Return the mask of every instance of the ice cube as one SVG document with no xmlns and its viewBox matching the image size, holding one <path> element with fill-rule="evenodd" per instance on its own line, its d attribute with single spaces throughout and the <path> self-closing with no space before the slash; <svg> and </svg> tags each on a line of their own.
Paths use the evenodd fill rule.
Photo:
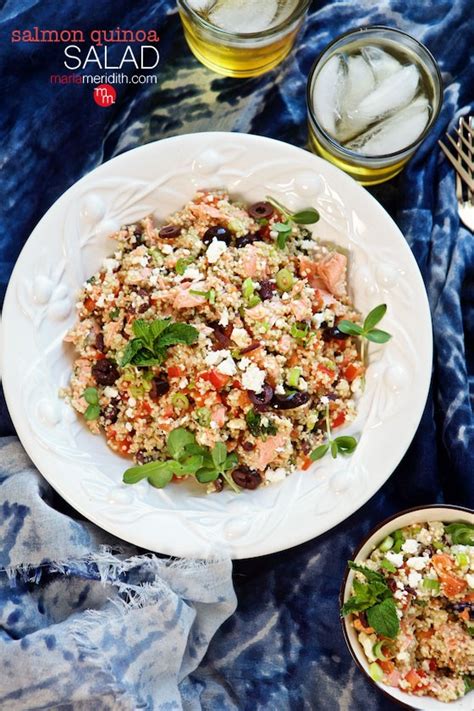
<svg viewBox="0 0 474 711">
<path fill-rule="evenodd" d="M 373 72 L 376 82 L 379 83 L 398 71 L 402 66 L 399 61 L 395 59 L 392 55 L 383 50 L 378 47 L 368 45 L 362 48 L 361 51 L 362 55 Z"/>
<path fill-rule="evenodd" d="M 404 67 L 385 79 L 359 103 L 358 107 L 347 114 L 342 124 L 338 129 L 338 140 L 345 143 L 363 132 L 375 122 L 391 115 L 411 102 L 415 95 L 419 85 L 420 75 L 416 66 L 410 65 Z"/>
<path fill-rule="evenodd" d="M 347 73 L 347 65 L 342 55 L 335 54 L 325 63 L 317 76 L 313 91 L 312 99 L 314 108 L 318 121 L 326 131 L 332 135 L 336 135 L 336 122 L 340 117 L 340 102 L 345 84 Z"/>
<path fill-rule="evenodd" d="M 346 145 L 349 149 L 371 156 L 384 155 L 398 151 L 408 146 L 418 138 L 426 127 L 430 116 L 428 99 L 420 96 L 416 101 L 378 124 Z"/>
<path fill-rule="evenodd" d="M 217 0 L 209 15 L 209 21 L 216 26 L 229 32 L 249 33 L 263 31 L 271 27 L 278 10 L 278 0 L 259 0 L 258 3 L 253 0 Z"/>
<path fill-rule="evenodd" d="M 187 3 L 191 9 L 200 14 L 204 14 L 208 13 L 210 9 L 215 5 L 216 0 L 187 0 Z"/>
<path fill-rule="evenodd" d="M 347 113 L 355 109 L 361 100 L 371 92 L 375 87 L 375 79 L 374 74 L 369 66 L 363 57 L 359 55 L 349 57 L 347 61 L 347 83 L 346 88 L 341 99 L 341 107 L 342 113 Z"/>
</svg>

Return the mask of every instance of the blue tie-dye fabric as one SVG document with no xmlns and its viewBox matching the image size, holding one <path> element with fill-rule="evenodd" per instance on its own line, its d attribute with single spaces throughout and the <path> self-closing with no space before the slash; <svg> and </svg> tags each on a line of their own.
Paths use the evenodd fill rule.
<svg viewBox="0 0 474 711">
<path fill-rule="evenodd" d="M 65 707 L 75 709 L 184 708 L 346 711 L 396 709 L 372 687 L 355 667 L 345 647 L 338 621 L 338 593 L 345 562 L 356 544 L 380 519 L 409 506 L 444 501 L 474 507 L 474 433 L 472 403 L 474 391 L 474 237 L 457 220 L 452 173 L 435 142 L 463 114 L 470 112 L 474 82 L 474 29 L 471 0 L 439 0 L 426 3 L 410 0 L 315 2 L 292 56 L 275 71 L 263 77 L 241 81 L 218 77 L 197 64 L 185 45 L 173 2 L 128 1 L 59 3 L 49 0 L 6 0 L 0 12 L 0 58 L 4 91 L 0 114 L 2 133 L 0 279 L 4 290 L 17 254 L 35 223 L 62 192 L 87 171 L 120 152 L 152 140 L 179 133 L 215 129 L 257 133 L 306 146 L 305 79 L 315 57 L 333 37 L 353 27 L 370 23 L 394 25 L 425 41 L 440 63 L 446 87 L 444 106 L 434 131 L 402 175 L 372 191 L 401 227 L 417 259 L 427 287 L 433 316 L 435 346 L 432 388 L 419 430 L 401 465 L 380 492 L 348 521 L 316 540 L 280 554 L 234 564 L 234 583 L 239 603 L 237 610 L 218 630 L 202 663 L 197 665 L 211 635 L 233 609 L 225 564 L 213 571 L 179 572 L 128 548 L 114 553 L 117 542 L 78 518 L 31 468 L 13 440 L 4 440 L 0 455 L 2 474 L 0 501 L 3 505 L 2 566 L 33 563 L 13 588 L 0 573 L 0 644 L 2 709 Z M 109 109 L 97 108 L 85 86 L 50 87 L 47 76 L 61 71 L 61 53 L 56 45 L 10 45 L 11 29 L 35 27 L 157 28 L 161 36 L 158 85 L 118 86 L 118 102 Z M 14 434 L 3 403 L 0 407 L 0 435 Z M 118 600 L 137 599 L 128 607 Z M 38 566 L 52 558 L 58 564 Z M 218 578 L 218 594 L 211 584 Z"/>
</svg>

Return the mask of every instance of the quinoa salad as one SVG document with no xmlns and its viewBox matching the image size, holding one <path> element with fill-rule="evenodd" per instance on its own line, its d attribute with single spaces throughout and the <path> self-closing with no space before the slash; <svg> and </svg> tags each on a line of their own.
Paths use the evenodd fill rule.
<svg viewBox="0 0 474 711">
<path fill-rule="evenodd" d="M 210 491 L 250 489 L 283 479 L 294 469 L 306 469 L 330 447 L 331 454 L 350 454 L 357 442 L 351 436 L 330 440 L 331 432 L 355 419 L 357 394 L 362 390 L 365 369 L 358 332 L 362 332 L 361 319 L 348 297 L 347 255 L 319 242 L 305 225 L 315 223 L 320 215 L 312 208 L 294 214 L 271 198 L 249 205 L 230 199 L 225 191 L 201 192 L 160 226 L 150 216 L 113 234 L 115 249 L 83 286 L 77 302 L 77 322 L 64 339 L 75 347 L 75 359 L 69 384 L 60 394 L 83 416 L 91 432 L 104 435 L 111 449 L 136 463 L 123 476 L 127 484 L 146 478 L 156 488 L 191 476 Z M 337 327 L 344 320 L 356 331 L 348 333 Z"/>
<path fill-rule="evenodd" d="M 474 524 L 432 521 L 402 528 L 387 536 L 365 561 L 349 565 L 355 572 L 351 595 L 342 608 L 342 615 L 349 614 L 368 662 L 370 675 L 376 681 L 417 696 L 429 696 L 444 702 L 453 701 L 474 690 Z"/>
</svg>

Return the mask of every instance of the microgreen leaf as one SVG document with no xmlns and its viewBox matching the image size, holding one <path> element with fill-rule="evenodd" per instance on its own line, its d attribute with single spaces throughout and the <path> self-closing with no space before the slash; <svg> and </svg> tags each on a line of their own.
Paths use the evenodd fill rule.
<svg viewBox="0 0 474 711">
<path fill-rule="evenodd" d="M 364 330 L 366 331 L 370 330 L 376 326 L 381 320 L 384 316 L 387 310 L 386 304 L 380 304 L 370 311 L 365 320 L 363 326 Z"/>
<path fill-rule="evenodd" d="M 227 448 L 223 442 L 217 442 L 213 448 L 211 452 L 213 463 L 217 470 L 220 470 L 226 461 L 227 455 Z"/>
<path fill-rule="evenodd" d="M 337 436 L 334 441 L 337 445 L 339 453 L 345 454 L 349 454 L 353 452 L 356 448 L 358 443 L 354 437 L 350 436 Z"/>
<path fill-rule="evenodd" d="M 235 452 L 231 452 L 227 457 L 225 462 L 223 466 L 223 471 L 227 471 L 231 469 L 234 469 L 238 464 L 238 458 Z"/>
<path fill-rule="evenodd" d="M 381 344 L 385 343 L 391 339 L 391 334 L 388 333 L 382 330 L 376 329 L 372 329 L 365 334 L 365 336 L 368 340 L 376 343 Z"/>
<path fill-rule="evenodd" d="M 200 468 L 196 475 L 197 480 L 201 483 L 208 483 L 214 481 L 219 477 L 219 473 L 216 469 L 212 468 Z"/>
<path fill-rule="evenodd" d="M 158 476 L 163 472 L 170 472 L 170 480 L 172 475 L 180 469 L 180 466 L 178 462 L 170 461 L 153 461 L 145 464 L 131 467 L 126 470 L 123 475 L 123 482 L 129 484 L 134 484 L 143 479 L 156 474 Z"/>
<path fill-rule="evenodd" d="M 313 208 L 309 208 L 292 214 L 292 220 L 297 224 L 313 224 L 317 222 L 320 218 L 319 212 Z"/>
<path fill-rule="evenodd" d="M 323 444 L 314 449 L 309 456 L 312 461 L 316 461 L 320 459 L 325 456 L 325 455 L 329 449 L 329 444 Z"/>
<path fill-rule="evenodd" d="M 148 477 L 148 481 L 153 487 L 158 488 L 163 488 L 172 480 L 174 472 L 169 466 L 164 466 L 161 468 L 156 470 Z M 168 462 L 164 462 L 163 465 L 168 465 Z"/>
<path fill-rule="evenodd" d="M 96 420 L 100 415 L 100 406 L 97 404 L 89 404 L 85 412 L 84 413 L 84 418 L 88 421 Z"/>
<path fill-rule="evenodd" d="M 99 398 L 97 388 L 93 387 L 87 387 L 83 393 L 83 396 L 86 402 L 90 405 L 97 405 L 99 401 Z"/>
<path fill-rule="evenodd" d="M 170 432 L 167 439 L 167 450 L 174 459 L 179 459 L 191 444 L 192 446 L 195 442 L 195 438 L 194 434 L 184 428 L 176 428 Z"/>
<path fill-rule="evenodd" d="M 331 454 L 334 459 L 338 458 L 337 457 L 338 451 L 338 446 L 334 439 L 330 443 Z"/>
<path fill-rule="evenodd" d="M 349 335 L 359 336 L 363 335 L 364 331 L 361 326 L 350 321 L 343 319 L 337 323 L 337 327 L 340 331 Z"/>
</svg>

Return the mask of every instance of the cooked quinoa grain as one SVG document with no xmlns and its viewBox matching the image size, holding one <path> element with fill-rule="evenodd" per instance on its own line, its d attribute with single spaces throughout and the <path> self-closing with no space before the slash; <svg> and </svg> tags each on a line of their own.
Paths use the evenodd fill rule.
<svg viewBox="0 0 474 711">
<path fill-rule="evenodd" d="M 73 344 L 77 353 L 69 386 L 62 393 L 79 413 L 83 414 L 91 432 L 104 434 L 110 448 L 140 464 L 165 460 L 168 434 L 178 427 L 192 433 L 198 446 L 210 448 L 222 442 L 246 475 L 237 473 L 232 480 L 249 481 L 249 488 L 282 478 L 274 473 L 309 467 L 308 453 L 325 440 L 324 420 L 327 406 L 333 430 L 355 418 L 355 398 L 365 371 L 355 340 L 336 329 L 341 318 L 361 322 L 347 295 L 347 257 L 317 242 L 306 228 L 295 225 L 284 249 L 278 248 L 272 226 L 286 217 L 266 202 L 258 208 L 230 200 L 226 192 L 201 192 L 162 226 L 146 218 L 111 235 L 116 242 L 115 250 L 83 286 L 77 302 L 77 323 L 64 340 Z M 152 323 L 168 319 L 179 339 L 155 341 L 156 353 L 145 352 L 145 341 Z M 254 217 L 262 211 L 264 205 L 266 218 Z M 184 325 L 193 328 L 181 337 Z"/>
</svg>

